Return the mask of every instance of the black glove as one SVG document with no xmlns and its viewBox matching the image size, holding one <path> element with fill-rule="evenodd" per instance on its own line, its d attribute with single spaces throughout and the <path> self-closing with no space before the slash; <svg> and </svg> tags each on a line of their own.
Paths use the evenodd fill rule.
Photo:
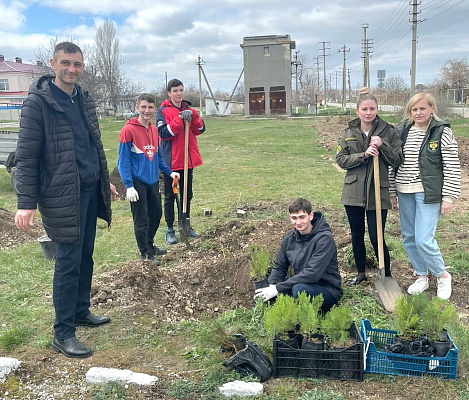
<svg viewBox="0 0 469 400">
<path fill-rule="evenodd" d="M 184 110 L 179 113 L 179 116 L 180 118 L 189 122 L 191 122 L 192 116 L 192 111 L 190 110 Z"/>
</svg>

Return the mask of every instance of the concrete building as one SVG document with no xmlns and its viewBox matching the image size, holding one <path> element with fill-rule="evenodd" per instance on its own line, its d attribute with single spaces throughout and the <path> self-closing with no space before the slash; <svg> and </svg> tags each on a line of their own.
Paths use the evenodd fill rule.
<svg viewBox="0 0 469 400">
<path fill-rule="evenodd" d="M 40 64 L 27 64 L 23 63 L 21 58 L 16 57 L 14 61 L 5 61 L 4 55 L 0 55 L 0 119 L 15 120 L 19 119 L 21 105 L 28 95 L 28 90 L 30 85 L 40 71 Z"/>
<path fill-rule="evenodd" d="M 270 35 L 266 36 L 243 37 L 243 43 L 239 46 L 243 49 L 244 69 L 245 101 L 245 115 L 270 115 L 272 114 L 291 115 L 292 90 L 291 89 L 292 85 L 291 50 L 295 49 L 295 42 L 291 40 L 289 35 Z"/>
</svg>

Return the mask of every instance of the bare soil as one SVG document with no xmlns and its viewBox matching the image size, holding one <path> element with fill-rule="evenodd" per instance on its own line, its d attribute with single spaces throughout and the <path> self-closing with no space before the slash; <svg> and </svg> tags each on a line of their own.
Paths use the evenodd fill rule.
<svg viewBox="0 0 469 400">
<path fill-rule="evenodd" d="M 206 315 L 215 317 L 221 313 L 237 306 L 252 307 L 254 292 L 249 274 L 250 244 L 265 245 L 271 254 L 275 255 L 284 234 L 290 227 L 289 222 L 273 220 L 254 221 L 249 219 L 235 219 L 228 223 L 215 226 L 192 241 L 192 249 L 187 249 L 183 243 L 172 246 L 162 260 L 162 265 L 158 268 L 147 262 L 133 260 L 123 263 L 116 270 L 95 277 L 92 292 L 92 307 L 102 313 L 119 310 L 123 319 L 133 320 L 138 314 L 151 315 L 153 321 L 173 323 L 189 320 L 196 320 Z M 61 356 L 53 356 L 49 349 L 44 349 L 42 354 L 28 354 L 32 361 L 26 362 L 19 376 L 21 381 L 36 387 L 45 394 L 30 398 L 52 399 L 67 398 L 60 395 L 49 397 L 58 381 L 65 385 L 76 385 L 76 399 L 91 398 L 80 377 L 92 366 L 102 366 L 127 368 L 154 374 L 161 378 L 161 382 L 152 389 L 136 389 L 134 398 L 170 399 L 164 392 L 164 384 L 177 378 L 192 378 L 194 371 L 188 371 L 184 358 L 156 352 L 129 354 L 123 359 L 105 348 L 86 360 L 68 360 Z M 351 399 L 387 399 L 432 398 L 427 386 L 433 380 L 398 378 L 393 382 L 376 379 L 368 379 L 364 382 L 327 381 L 321 384 L 323 390 L 330 389 Z M 349 228 L 344 224 L 344 217 L 333 210 L 322 209 L 332 228 L 339 254 L 340 270 L 344 282 L 353 277 L 356 271 L 344 262 L 344 254 L 351 244 Z M 42 234 L 40 229 L 20 233 L 13 224 L 14 215 L 0 208 L 0 248 L 4 249 L 34 241 Z M 314 121 L 313 126 L 317 131 L 320 144 L 330 152 L 331 163 L 335 163 L 335 150 L 339 134 L 347 125 L 349 118 L 334 117 Z M 468 320 L 468 277 L 453 273 L 454 287 L 451 301 L 457 308 L 462 319 Z M 461 199 L 455 205 L 455 209 L 468 210 L 468 186 L 469 140 L 459 140 L 460 156 L 464 169 Z M 394 260 L 392 264 L 393 275 L 405 290 L 413 280 L 411 266 L 407 263 L 399 263 Z M 376 267 L 370 265 L 369 280 L 363 286 L 367 294 L 376 296 L 373 282 L 378 274 Z M 117 188 L 121 198 L 125 198 L 125 189 L 116 168 L 111 174 L 111 180 Z M 261 202 L 250 206 L 250 210 L 278 209 L 279 204 Z M 445 386 L 437 396 L 441 399 L 457 398 L 454 389 Z M 270 380 L 265 390 L 273 394 L 278 382 Z M 182 343 L 172 343 L 173 338 L 168 336 L 165 350 Z M 431 279 L 430 292 L 435 293 L 435 280 Z M 80 336 L 86 341 L 87 330 L 80 330 Z M 313 387 L 312 383 L 301 382 L 305 389 Z M 399 236 L 399 232 L 388 231 L 386 235 Z M 450 234 L 467 236 L 467 232 L 453 232 Z M 398 221 L 396 214 L 390 214 L 390 220 Z M 200 399 L 200 395 L 194 394 L 190 399 Z M 111 338 L 113 324 L 108 328 Z M 67 393 L 67 389 L 61 389 L 61 393 Z M 61 375 L 69 377 L 62 380 Z"/>
<path fill-rule="evenodd" d="M 45 232 L 42 226 L 35 225 L 29 231 L 19 231 L 16 227 L 14 222 L 15 218 L 15 214 L 0 207 L 0 249 L 9 249 L 18 246 L 37 241 L 39 237 L 45 234 Z"/>
</svg>

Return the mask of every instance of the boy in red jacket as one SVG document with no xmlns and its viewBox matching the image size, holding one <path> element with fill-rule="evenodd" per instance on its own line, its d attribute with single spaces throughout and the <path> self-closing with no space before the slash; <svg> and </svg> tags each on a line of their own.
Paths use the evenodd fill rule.
<svg viewBox="0 0 469 400">
<path fill-rule="evenodd" d="M 118 169 L 126 189 L 126 197 L 130 202 L 134 225 L 134 232 L 142 260 L 151 260 L 155 266 L 160 264 L 155 256 L 167 253 L 165 249 L 160 249 L 154 246 L 153 241 L 162 216 L 161 203 L 161 195 L 159 189 L 159 170 L 172 179 L 179 176 L 178 172 L 173 172 L 169 166 L 163 161 L 158 143 L 159 142 L 157 129 L 151 122 L 156 110 L 155 99 L 151 94 L 143 94 L 138 97 L 136 109 L 139 113 L 139 117 L 130 119 L 121 131 L 119 138 L 120 144 L 119 148 Z"/>
<path fill-rule="evenodd" d="M 156 118 L 158 133 L 161 139 L 161 147 L 164 161 L 170 166 L 173 171 L 177 171 L 180 175 L 180 182 L 184 182 L 184 145 L 185 133 L 184 124 L 189 122 L 190 126 L 189 132 L 188 159 L 187 200 L 186 217 L 190 219 L 190 204 L 193 196 L 192 185 L 194 168 L 202 165 L 202 161 L 199 151 L 196 137 L 205 131 L 205 125 L 195 109 L 190 108 L 191 103 L 184 99 L 184 87 L 182 82 L 176 78 L 169 81 L 167 89 L 169 99 L 163 102 L 158 110 Z M 165 219 L 167 224 L 166 241 L 170 244 L 177 243 L 174 227 L 175 216 L 174 209 L 175 196 L 172 189 L 172 180 L 168 177 L 164 175 L 164 184 L 165 192 L 164 209 Z M 197 237 L 197 233 L 191 227 L 189 233 L 189 237 Z M 182 185 L 180 185 L 180 193 L 182 199 L 184 195 Z"/>
</svg>

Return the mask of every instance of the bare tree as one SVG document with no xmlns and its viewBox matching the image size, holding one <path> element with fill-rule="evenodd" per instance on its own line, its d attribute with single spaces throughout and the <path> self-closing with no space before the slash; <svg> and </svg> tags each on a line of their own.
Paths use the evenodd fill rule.
<svg viewBox="0 0 469 400">
<path fill-rule="evenodd" d="M 450 59 L 440 68 L 440 78 L 436 82 L 437 87 L 441 90 L 453 89 L 454 91 L 453 95 L 455 102 L 465 101 L 467 98 L 467 92 L 462 100 L 463 93 L 463 89 L 469 87 L 469 66 L 466 57 L 459 59 Z"/>
<path fill-rule="evenodd" d="M 384 91 L 387 96 L 387 100 L 383 101 L 391 104 L 398 104 L 405 101 L 407 97 L 407 93 L 409 89 L 405 82 L 403 78 L 399 76 L 391 76 L 385 80 L 384 85 Z"/>
<path fill-rule="evenodd" d="M 245 89 L 244 80 L 241 80 L 238 85 L 235 91 L 233 98 L 233 100 L 240 102 L 245 102 Z"/>
<path fill-rule="evenodd" d="M 130 111 L 134 111 L 137 100 L 138 95 L 144 93 L 145 91 L 142 85 L 134 82 L 124 77 L 121 83 L 120 94 L 120 99 L 122 102 L 125 110 Z M 158 104 L 155 105 L 158 106 Z"/>
<path fill-rule="evenodd" d="M 106 99 L 112 110 L 117 111 L 117 99 L 125 82 L 125 78 L 121 68 L 123 61 L 120 56 L 119 51 L 119 41 L 116 37 L 116 30 L 112 21 L 108 20 L 96 30 L 95 42 L 94 65 L 96 69 L 96 73 L 102 80 Z"/>
<path fill-rule="evenodd" d="M 317 80 L 316 76 L 317 71 L 310 64 L 308 58 L 304 55 L 300 55 L 299 58 L 300 64 L 297 69 L 298 73 L 298 80 L 299 86 L 298 91 L 300 104 L 306 105 L 307 104 L 315 103 L 315 98 L 318 93 Z"/>
</svg>

